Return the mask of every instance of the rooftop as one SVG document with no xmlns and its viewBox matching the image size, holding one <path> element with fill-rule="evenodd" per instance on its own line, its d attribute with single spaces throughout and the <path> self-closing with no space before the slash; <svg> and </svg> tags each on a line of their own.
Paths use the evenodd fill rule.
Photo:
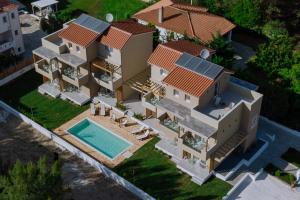
<svg viewBox="0 0 300 200">
<path fill-rule="evenodd" d="M 0 12 L 7 11 L 14 9 L 17 9 L 18 7 L 18 5 L 8 0 L 0 0 Z"/>
<path fill-rule="evenodd" d="M 195 56 L 199 56 L 201 51 L 205 49 L 206 49 L 211 53 L 209 54 L 214 54 L 215 52 L 215 50 L 211 49 L 200 44 L 196 44 L 190 41 L 186 40 L 179 40 L 175 41 L 171 41 L 167 43 L 164 44 L 164 46 L 166 46 L 178 51 L 183 52 L 185 52 Z"/>
<path fill-rule="evenodd" d="M 112 26 L 129 33 L 133 35 L 145 33 L 150 32 L 154 32 L 155 30 L 144 25 L 140 24 L 133 20 L 123 20 L 125 21 L 120 21 L 112 22 Z"/>
<path fill-rule="evenodd" d="M 117 28 L 112 26 L 105 32 L 103 33 L 99 39 L 99 42 L 105 45 L 107 45 L 113 48 L 118 49 L 122 49 L 130 38 L 131 36 L 131 34 L 120 30 Z"/>
<path fill-rule="evenodd" d="M 206 77 L 192 71 L 185 69 L 181 67 L 176 67 L 163 81 L 163 82 L 181 90 L 182 90 L 193 96 L 198 97 L 202 96 L 203 93 L 206 92 L 209 87 L 214 83 L 214 81 Z"/>
<path fill-rule="evenodd" d="M 170 0 L 162 0 L 145 9 L 140 11 L 133 16 L 136 18 L 148 22 L 152 23 L 156 25 L 181 34 L 186 34 L 192 37 L 199 38 L 202 42 L 207 43 L 213 40 L 213 36 L 219 34 L 224 35 L 233 29 L 235 25 L 226 19 L 226 18 L 208 13 L 206 8 L 199 7 L 198 9 L 194 6 L 189 6 L 185 4 L 177 4 Z M 159 24 L 159 10 L 162 6 L 164 8 L 163 15 L 163 22 Z M 177 25 L 180 24 L 180 26 Z"/>
<path fill-rule="evenodd" d="M 33 2 L 32 1 L 31 5 L 36 7 L 41 8 L 47 7 L 55 4 L 58 4 L 59 2 L 55 0 L 41 0 Z"/>
</svg>

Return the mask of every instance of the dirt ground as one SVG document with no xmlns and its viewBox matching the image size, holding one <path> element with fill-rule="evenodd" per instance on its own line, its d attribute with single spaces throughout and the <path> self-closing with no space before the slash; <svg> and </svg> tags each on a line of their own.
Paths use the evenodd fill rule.
<svg viewBox="0 0 300 200">
<path fill-rule="evenodd" d="M 39 133 L 34 129 L 12 115 L 9 115 L 6 123 L 0 120 L 0 158 L 3 163 L 12 164 L 18 159 L 23 162 L 36 161 L 42 156 L 46 155 L 50 161 L 55 158 L 55 153 L 58 153 L 63 165 L 62 168 L 62 174 L 66 190 L 65 197 L 66 200 L 83 200 L 87 199 L 92 200 L 99 200 L 120 199 L 124 200 L 131 199 L 137 199 L 133 194 L 118 185 L 109 179 L 106 178 L 92 167 L 75 156 L 66 151 L 63 151 L 56 147 L 53 142 Z"/>
</svg>

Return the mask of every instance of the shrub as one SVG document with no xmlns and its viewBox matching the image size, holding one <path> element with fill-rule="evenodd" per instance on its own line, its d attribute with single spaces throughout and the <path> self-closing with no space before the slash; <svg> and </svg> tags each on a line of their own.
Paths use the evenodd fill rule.
<svg viewBox="0 0 300 200">
<path fill-rule="evenodd" d="M 285 26 L 284 22 L 282 22 L 278 20 L 272 20 L 274 21 L 270 21 L 265 24 L 262 29 L 262 33 L 266 36 L 271 39 L 273 39 L 277 37 L 284 36 L 288 35 L 288 32 Z"/>
<path fill-rule="evenodd" d="M 142 121 L 145 120 L 145 116 L 143 114 L 139 113 L 134 113 L 133 117 L 135 117 L 137 119 Z"/>
<path fill-rule="evenodd" d="M 116 107 L 123 111 L 124 111 L 128 108 L 122 103 L 124 102 L 117 102 L 116 105 Z"/>
</svg>

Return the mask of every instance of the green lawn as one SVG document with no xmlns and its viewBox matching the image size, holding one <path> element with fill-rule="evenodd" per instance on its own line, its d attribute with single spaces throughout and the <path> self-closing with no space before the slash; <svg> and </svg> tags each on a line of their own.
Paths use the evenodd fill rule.
<svg viewBox="0 0 300 200">
<path fill-rule="evenodd" d="M 285 152 L 282 156 L 282 158 L 291 163 L 300 168 L 300 152 L 293 148 L 289 148 L 287 152 Z"/>
<path fill-rule="evenodd" d="M 68 7 L 74 9 L 78 9 L 88 13 L 89 14 L 93 16 L 98 17 L 102 19 L 105 19 L 105 15 L 108 13 L 112 13 L 114 16 L 115 20 L 127 19 L 128 18 L 141 9 L 145 7 L 146 7 L 146 3 L 141 1 L 142 0 L 121 0 L 123 1 L 117 0 L 69 0 L 69 4 Z"/>
<path fill-rule="evenodd" d="M 42 83 L 41 76 L 34 71 L 30 71 L 18 79 L 0 88 L 0 99 L 7 103 L 16 109 L 50 130 L 58 127 L 76 116 L 80 113 L 87 109 L 87 106 L 82 106 L 82 107 L 74 105 L 66 101 L 59 99 L 55 99 L 48 97 L 42 95 L 37 92 L 37 87 Z"/>
<path fill-rule="evenodd" d="M 265 168 L 265 171 L 274 176 L 285 182 L 290 185 L 294 183 L 296 179 L 294 175 L 287 173 L 284 172 L 280 169 L 272 164 L 268 164 Z"/>
<path fill-rule="evenodd" d="M 189 176 L 179 171 L 171 160 L 163 153 L 155 149 L 154 145 L 158 142 L 159 138 L 155 138 L 149 142 L 135 153 L 132 157 L 125 161 L 114 169 L 119 174 L 129 181 L 148 193 L 155 198 L 160 199 L 195 199 L 204 200 L 213 199 L 220 199 L 231 189 L 231 185 L 216 178 L 211 178 L 208 182 L 201 186 L 198 185 L 192 182 Z"/>
</svg>

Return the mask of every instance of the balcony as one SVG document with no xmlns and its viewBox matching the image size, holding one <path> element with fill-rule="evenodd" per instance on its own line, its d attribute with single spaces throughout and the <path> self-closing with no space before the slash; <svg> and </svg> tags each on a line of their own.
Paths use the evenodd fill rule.
<svg viewBox="0 0 300 200">
<path fill-rule="evenodd" d="M 43 38 L 42 39 L 42 46 L 46 47 L 47 49 L 51 50 L 56 53 L 59 54 L 65 53 L 67 51 L 67 47 L 66 46 L 63 42 L 61 38 L 58 37 L 58 35 L 60 31 L 53 33 Z"/>
<path fill-rule="evenodd" d="M 178 134 L 179 134 L 180 128 L 178 124 L 178 122 L 174 121 L 173 121 L 170 119 L 167 118 L 160 121 L 160 123 L 161 125 Z"/>
<path fill-rule="evenodd" d="M 155 96 L 154 97 L 153 93 L 149 93 L 145 95 L 142 98 L 142 105 L 146 108 L 154 112 L 156 112 L 156 106 L 158 103 L 159 99 Z"/>
<path fill-rule="evenodd" d="M 87 83 L 89 79 L 88 72 L 86 71 L 82 71 L 80 72 L 75 69 L 71 67 L 67 67 L 62 70 L 62 79 L 67 82 L 77 87 L 83 86 L 82 85 Z"/>
<path fill-rule="evenodd" d="M 43 59 L 35 63 L 35 71 L 40 74 L 46 77 L 51 80 L 53 80 L 59 77 L 59 73 L 58 68 L 53 65 L 49 65 L 46 60 Z"/>
<path fill-rule="evenodd" d="M 6 41 L 0 44 L 0 53 L 8 50 L 14 47 L 14 42 L 8 42 Z"/>
<path fill-rule="evenodd" d="M 200 138 L 202 137 L 194 137 L 188 134 L 186 134 L 182 137 L 183 141 L 183 143 L 186 147 L 187 146 L 192 149 L 200 153 L 201 153 L 202 150 L 205 149 L 206 143 Z"/>
<path fill-rule="evenodd" d="M 93 72 L 92 75 L 97 83 L 103 87 L 104 87 L 110 90 L 111 91 L 113 91 L 118 88 L 122 85 L 122 82 L 121 75 L 114 73 L 113 75 L 107 74 L 109 73 L 99 72 Z"/>
</svg>

